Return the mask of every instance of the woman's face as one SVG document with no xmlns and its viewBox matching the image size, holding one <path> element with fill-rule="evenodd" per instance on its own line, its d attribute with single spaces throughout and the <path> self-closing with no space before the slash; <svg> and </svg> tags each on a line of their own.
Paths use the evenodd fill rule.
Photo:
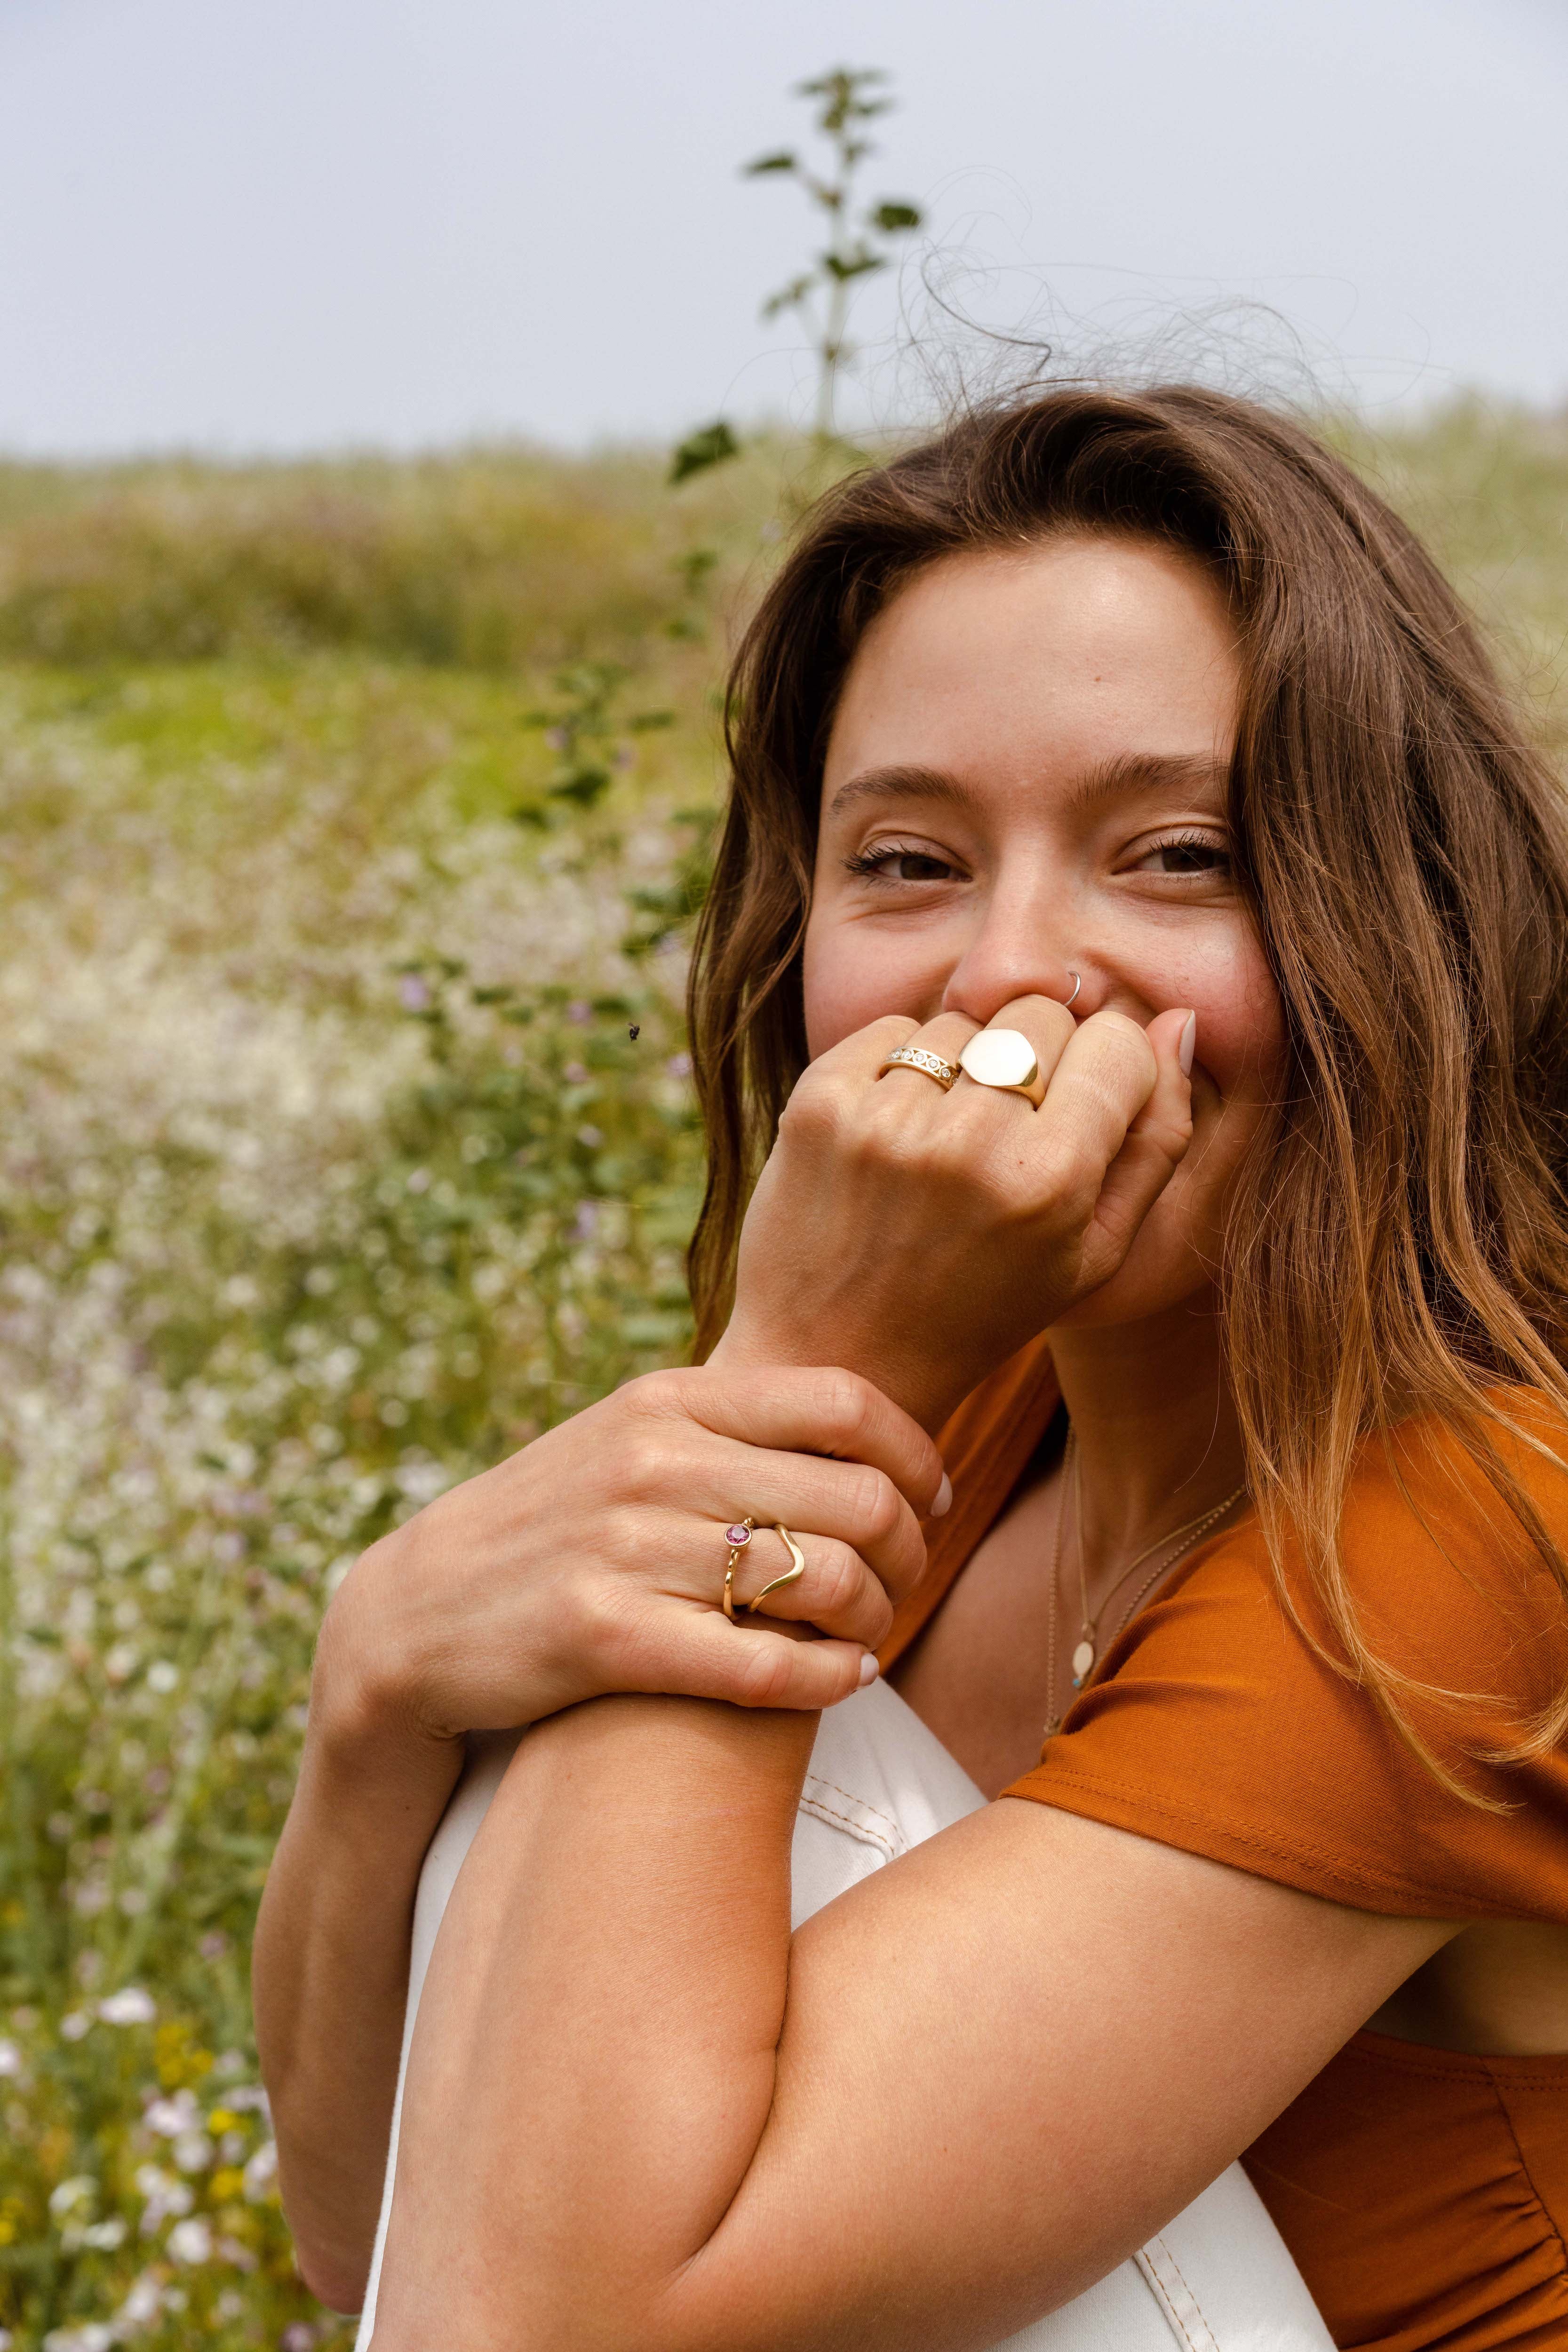
<svg viewBox="0 0 1568 2352">
<path fill-rule="evenodd" d="M 1115 1006 L 1142 1023 L 1176 1005 L 1196 1011 L 1193 1145 L 1117 1276 L 1067 1318 L 1074 1324 L 1125 1322 L 1171 1307 L 1211 1280 L 1232 1177 L 1279 1085 L 1285 1055 L 1281 1008 L 1254 925 L 1231 878 L 1225 811 L 1241 680 L 1235 635 L 1219 590 L 1199 564 L 1152 541 L 1059 537 L 1023 550 L 943 558 L 900 592 L 868 629 L 849 669 L 828 744 L 804 975 L 806 1034 L 813 1057 L 877 1017 L 897 1012 L 923 1022 L 954 1008 L 984 1024 L 1009 1000 L 1032 992 L 1065 999 L 1081 974 L 1075 1015 Z"/>
</svg>

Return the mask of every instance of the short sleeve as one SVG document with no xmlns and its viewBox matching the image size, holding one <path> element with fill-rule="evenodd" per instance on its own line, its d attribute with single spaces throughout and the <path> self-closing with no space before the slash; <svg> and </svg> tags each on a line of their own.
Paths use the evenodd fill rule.
<svg viewBox="0 0 1568 2352">
<path fill-rule="evenodd" d="M 1518 1750 L 1522 1732 L 1568 1685 L 1568 1615 L 1560 1581 L 1491 1484 L 1447 1433 L 1420 1422 L 1366 1449 L 1352 1485 L 1341 1533 L 1346 1582 L 1372 1649 L 1399 1673 L 1454 1696 L 1407 1699 L 1415 1733 L 1481 1803 L 1447 1790 L 1365 1685 L 1344 1669 L 1344 1650 L 1296 1560 L 1286 1556 L 1282 1591 L 1254 1517 L 1205 1549 L 1115 1643 L 1037 1767 L 1003 1793 L 1056 1806 L 1361 1909 L 1436 1918 L 1497 1916 L 1568 1924 L 1568 1758 L 1561 1746 L 1498 1762 L 1487 1749 Z M 1568 1474 L 1515 1438 L 1499 1446 L 1555 1543 L 1568 1547 Z M 1523 1425 L 1568 1456 L 1568 1429 L 1535 1397 Z M 1521 1420 L 1515 1391 L 1503 1407 Z"/>
</svg>

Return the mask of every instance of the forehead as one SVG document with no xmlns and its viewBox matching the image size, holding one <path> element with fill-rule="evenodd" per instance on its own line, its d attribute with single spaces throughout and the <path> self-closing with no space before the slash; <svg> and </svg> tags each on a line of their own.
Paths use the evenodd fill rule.
<svg viewBox="0 0 1568 2352">
<path fill-rule="evenodd" d="M 1241 677 L 1235 632 L 1218 586 L 1197 562 L 1152 542 L 1109 538 L 1057 539 L 1017 550 L 950 556 L 928 567 L 892 600 L 867 631 L 845 680 L 829 741 L 824 788 L 830 793 L 864 768 L 906 765 L 944 770 L 971 784 L 1067 781 L 1125 756 L 1226 761 L 1234 744 Z"/>
</svg>

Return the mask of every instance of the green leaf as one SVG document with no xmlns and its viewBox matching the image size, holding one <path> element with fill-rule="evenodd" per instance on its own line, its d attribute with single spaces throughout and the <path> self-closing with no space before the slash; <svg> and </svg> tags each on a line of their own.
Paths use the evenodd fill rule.
<svg viewBox="0 0 1568 2352">
<path fill-rule="evenodd" d="M 671 486 L 679 485 L 693 475 L 739 455 L 741 446 L 728 422 L 721 418 L 688 436 L 673 452 L 668 481 Z"/>
<path fill-rule="evenodd" d="M 785 310 L 795 307 L 811 291 L 814 282 L 813 275 L 805 274 L 797 278 L 773 294 L 763 304 L 760 315 L 764 321 L 770 320 Z"/>
<path fill-rule="evenodd" d="M 831 276 L 842 283 L 863 275 L 873 273 L 888 266 L 881 257 L 863 252 L 846 258 L 831 253 L 823 256 L 823 266 Z"/>
<path fill-rule="evenodd" d="M 875 207 L 870 217 L 875 227 L 888 235 L 917 230 L 922 224 L 923 216 L 919 207 L 904 201 L 884 201 Z"/>
<path fill-rule="evenodd" d="M 742 167 L 742 176 L 752 176 L 773 173 L 792 172 L 796 168 L 797 159 L 793 151 L 777 151 L 764 154 Z"/>
</svg>

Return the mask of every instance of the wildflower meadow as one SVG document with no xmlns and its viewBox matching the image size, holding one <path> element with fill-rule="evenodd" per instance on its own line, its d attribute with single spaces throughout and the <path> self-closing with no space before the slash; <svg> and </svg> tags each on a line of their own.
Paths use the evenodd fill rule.
<svg viewBox="0 0 1568 2352">
<path fill-rule="evenodd" d="M 803 478 L 800 446 L 764 440 L 671 488 L 667 461 L 636 452 L 571 462 L 527 452 L 262 467 L 0 468 L 0 2346 L 14 2352 L 347 2347 L 353 2326 L 317 2305 L 294 2273 L 247 2007 L 250 1926 L 297 1766 L 316 1625 L 349 1562 L 389 1525 L 637 1372 L 682 1357 L 690 1337 L 681 1260 L 702 1176 L 679 1000 L 721 779 L 716 693 L 727 642 L 771 567 Z M 1559 690 L 1568 606 L 1568 421 L 1458 405 L 1395 429 L 1334 428 L 1447 556 L 1561 751 L 1568 728 Z"/>
</svg>

